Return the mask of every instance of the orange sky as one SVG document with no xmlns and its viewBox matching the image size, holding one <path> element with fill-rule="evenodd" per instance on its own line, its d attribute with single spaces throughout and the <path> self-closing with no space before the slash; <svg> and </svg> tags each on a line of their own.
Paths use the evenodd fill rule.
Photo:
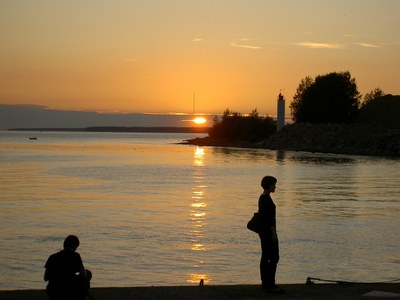
<svg viewBox="0 0 400 300">
<path fill-rule="evenodd" d="M 288 107 L 301 79 L 307 76 L 314 76 L 336 71 L 349 71 L 356 79 L 360 93 L 364 94 L 379 86 L 385 93 L 400 94 L 400 17 L 400 0 L 283 0 L 279 1 L 265 0 L 165 0 L 128 1 L 124 0 L 68 1 L 41 0 L 37 1 L 1 0 L 0 5 L 0 104 L 36 104 L 58 109 L 91 110 L 110 112 L 193 112 L 193 93 L 196 93 L 196 113 L 222 113 L 226 108 L 244 113 L 250 112 L 256 107 L 261 114 L 276 115 L 276 98 L 281 89 L 285 92 Z"/>
</svg>

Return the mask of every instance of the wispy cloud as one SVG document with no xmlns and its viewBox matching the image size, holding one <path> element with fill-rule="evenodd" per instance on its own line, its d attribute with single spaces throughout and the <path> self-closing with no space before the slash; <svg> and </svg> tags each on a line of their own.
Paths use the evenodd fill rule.
<svg viewBox="0 0 400 300">
<path fill-rule="evenodd" d="M 324 43 L 306 42 L 300 42 L 302 43 L 298 43 L 295 45 L 307 48 L 318 49 L 341 49 L 345 48 L 343 44 L 333 43 Z"/>
<path fill-rule="evenodd" d="M 343 49 L 350 48 L 356 46 L 362 47 L 365 48 L 382 48 L 382 45 L 369 43 L 362 42 L 352 43 L 330 43 L 310 42 L 300 42 L 295 44 L 297 46 L 314 49 Z"/>
<path fill-rule="evenodd" d="M 233 43 L 234 42 L 230 43 L 230 46 L 234 47 L 243 48 L 255 50 L 262 49 L 262 47 L 260 46 L 251 45 L 245 44 L 241 44 Z"/>
<path fill-rule="evenodd" d="M 356 44 L 362 47 L 371 48 L 381 48 L 381 46 L 375 44 L 365 43 L 358 43 Z"/>
<path fill-rule="evenodd" d="M 318 49 L 341 49 L 345 48 L 345 45 L 340 43 L 328 43 L 310 42 L 300 42 L 295 45 L 307 48 Z"/>
<path fill-rule="evenodd" d="M 197 43 L 205 41 L 201 38 L 195 38 L 191 41 L 194 43 Z"/>
<path fill-rule="evenodd" d="M 245 38 L 241 38 L 238 40 L 243 41 L 252 41 L 255 39 L 248 37 L 243 37 Z"/>
</svg>

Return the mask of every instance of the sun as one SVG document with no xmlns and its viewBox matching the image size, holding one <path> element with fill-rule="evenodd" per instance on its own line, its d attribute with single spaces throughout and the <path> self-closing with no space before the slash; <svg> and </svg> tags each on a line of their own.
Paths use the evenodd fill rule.
<svg viewBox="0 0 400 300">
<path fill-rule="evenodd" d="M 196 124 L 200 124 L 198 125 L 206 123 L 206 119 L 203 117 L 197 117 L 193 119 L 193 122 Z"/>
</svg>

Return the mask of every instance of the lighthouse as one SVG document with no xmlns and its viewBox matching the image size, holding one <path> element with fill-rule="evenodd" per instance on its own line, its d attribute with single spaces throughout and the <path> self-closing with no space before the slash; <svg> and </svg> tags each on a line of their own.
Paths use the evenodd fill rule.
<svg viewBox="0 0 400 300">
<path fill-rule="evenodd" d="M 283 93 L 279 93 L 277 101 L 277 130 L 279 131 L 285 124 L 285 100 L 283 95 L 281 94 Z"/>
</svg>

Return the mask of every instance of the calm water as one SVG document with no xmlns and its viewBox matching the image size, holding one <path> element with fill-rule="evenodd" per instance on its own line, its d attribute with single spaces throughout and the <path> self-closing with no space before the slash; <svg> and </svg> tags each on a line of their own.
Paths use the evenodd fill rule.
<svg viewBox="0 0 400 300">
<path fill-rule="evenodd" d="M 277 207 L 281 257 L 277 277 L 279 283 L 303 283 L 308 276 L 337 280 L 362 281 L 386 281 L 400 278 L 400 160 L 366 157 L 205 147 L 201 148 L 175 143 L 195 136 L 182 134 L 102 133 L 52 133 L 0 132 L 0 289 L 44 288 L 43 266 L 48 256 L 61 248 L 65 235 L 76 234 L 81 240 L 80 253 L 87 268 L 91 269 L 94 275 L 92 285 L 96 287 L 117 286 L 180 285 L 196 284 L 203 278 L 207 284 L 259 284 L 258 268 L 260 252 L 258 236 L 246 229 L 246 223 L 256 209 L 258 197 L 261 192 L 260 179 L 270 173 L 278 178 L 277 190 L 273 197 Z M 28 140 L 34 134 L 39 140 Z"/>
</svg>

